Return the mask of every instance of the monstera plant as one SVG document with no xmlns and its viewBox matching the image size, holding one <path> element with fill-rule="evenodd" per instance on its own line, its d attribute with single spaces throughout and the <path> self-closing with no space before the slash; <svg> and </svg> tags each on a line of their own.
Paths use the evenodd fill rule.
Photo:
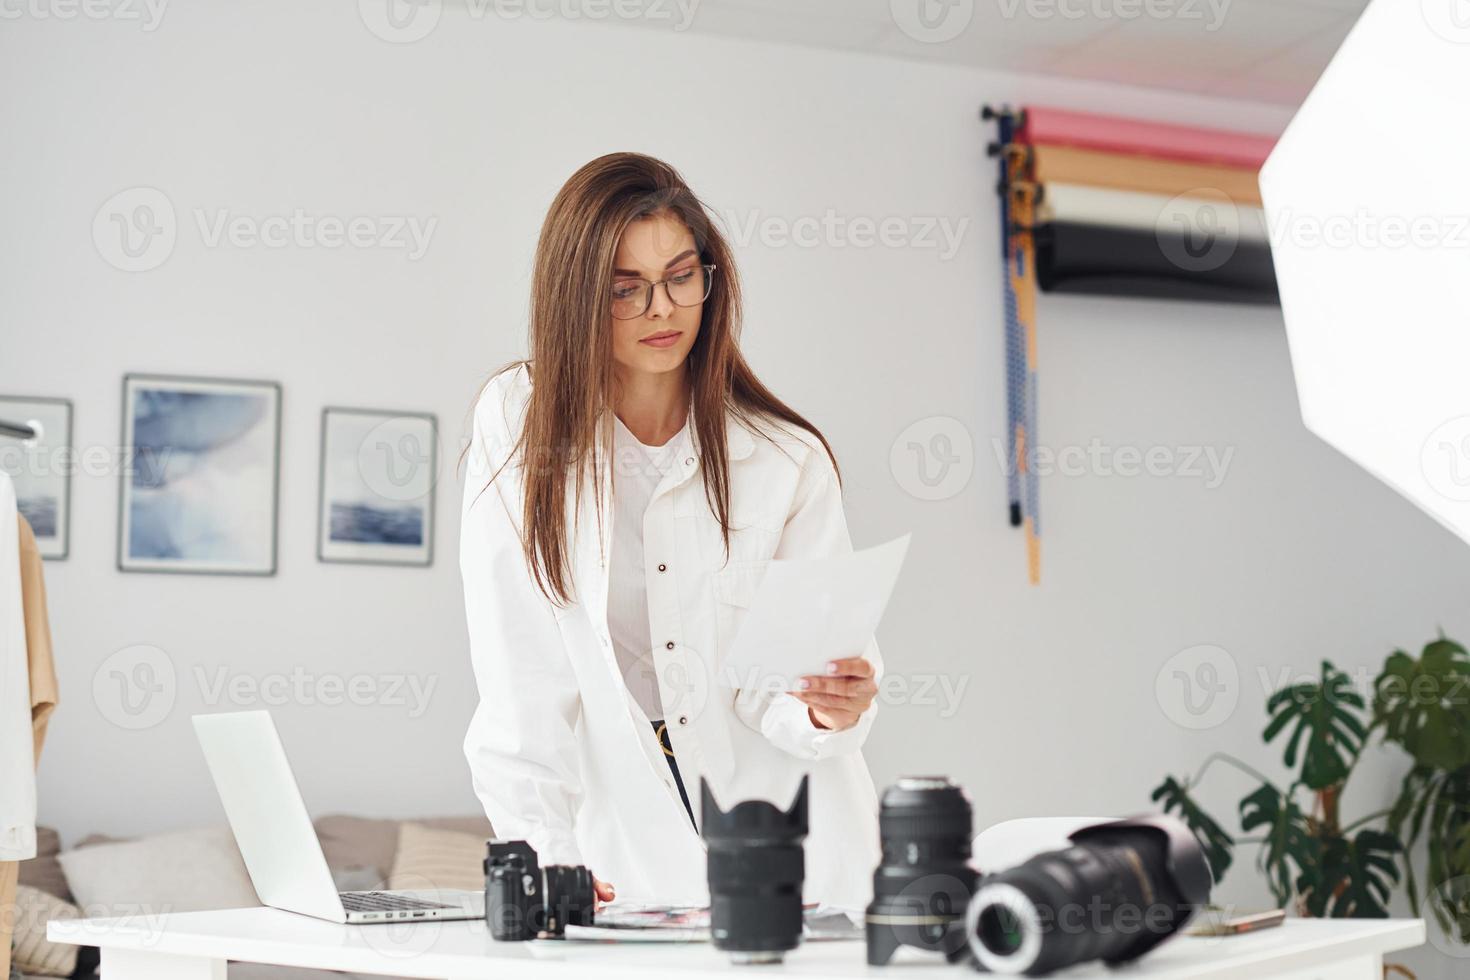
<svg viewBox="0 0 1470 980">
<path fill-rule="evenodd" d="M 1219 753 L 1210 756 L 1192 778 L 1167 777 L 1151 797 L 1190 826 L 1202 845 L 1218 882 L 1229 867 L 1237 844 L 1261 844 L 1257 862 L 1278 902 L 1308 916 L 1385 917 L 1392 890 L 1402 883 L 1416 915 L 1427 904 L 1449 936 L 1470 944 L 1470 655 L 1463 646 L 1442 636 L 1425 647 L 1419 657 L 1395 650 L 1374 682 L 1371 707 L 1346 674 L 1324 660 L 1318 678 L 1274 691 L 1266 702 L 1269 719 L 1262 738 L 1268 744 L 1284 738 L 1283 760 L 1294 778 L 1283 788 L 1235 757 Z M 1345 823 L 1338 809 L 1342 794 L 1366 747 L 1376 737 L 1405 751 L 1411 764 L 1392 808 Z M 1261 783 L 1239 803 L 1242 838 L 1235 838 L 1199 804 L 1193 792 L 1216 763 L 1232 765 Z M 1422 872 L 1416 870 L 1413 856 L 1421 840 L 1425 846 Z"/>
</svg>

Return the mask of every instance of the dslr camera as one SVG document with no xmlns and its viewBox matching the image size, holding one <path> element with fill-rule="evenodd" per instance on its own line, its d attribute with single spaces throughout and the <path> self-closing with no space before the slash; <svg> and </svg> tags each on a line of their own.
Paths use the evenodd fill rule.
<svg viewBox="0 0 1470 980">
<path fill-rule="evenodd" d="M 540 867 L 536 851 L 525 841 L 490 840 L 484 865 L 486 922 L 493 939 L 500 941 L 526 941 L 540 937 L 561 938 L 567 925 L 589 926 L 593 925 L 596 899 L 592 874 L 586 866 L 556 865 Z"/>
</svg>

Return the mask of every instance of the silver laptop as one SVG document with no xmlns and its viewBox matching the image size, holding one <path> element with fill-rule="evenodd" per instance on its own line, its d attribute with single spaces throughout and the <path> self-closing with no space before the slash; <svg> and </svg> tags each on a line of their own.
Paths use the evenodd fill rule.
<svg viewBox="0 0 1470 980">
<path fill-rule="evenodd" d="M 460 890 L 338 892 L 271 716 L 266 710 L 193 716 L 194 727 L 254 887 L 263 905 L 341 923 L 363 924 L 436 919 L 471 919 L 484 917 L 483 893 Z"/>
</svg>

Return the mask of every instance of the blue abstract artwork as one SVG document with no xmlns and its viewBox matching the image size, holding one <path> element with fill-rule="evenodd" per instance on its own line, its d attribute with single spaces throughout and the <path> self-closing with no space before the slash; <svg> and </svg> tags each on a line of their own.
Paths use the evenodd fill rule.
<svg viewBox="0 0 1470 980">
<path fill-rule="evenodd" d="M 130 455 L 125 469 L 120 565 L 127 570 L 180 571 L 268 574 L 274 572 L 278 441 L 279 388 L 273 384 L 130 378 L 126 381 L 125 442 Z"/>
</svg>

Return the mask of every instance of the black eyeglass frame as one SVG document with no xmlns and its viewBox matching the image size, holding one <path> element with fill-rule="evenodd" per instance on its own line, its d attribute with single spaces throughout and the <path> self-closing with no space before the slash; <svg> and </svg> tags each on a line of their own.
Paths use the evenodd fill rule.
<svg viewBox="0 0 1470 980">
<path fill-rule="evenodd" d="M 713 280 L 717 265 L 712 263 L 703 263 L 699 266 L 705 271 L 705 290 L 703 295 L 698 301 L 688 304 L 678 303 L 673 297 L 667 285 L 672 277 L 667 277 L 657 281 L 650 281 L 641 277 L 624 277 L 616 280 L 620 282 L 641 282 L 646 286 L 644 307 L 636 314 L 628 316 L 619 316 L 615 313 L 612 314 L 615 319 L 624 320 L 638 319 L 646 314 L 651 305 L 655 289 L 660 285 L 664 286 L 666 294 L 673 305 L 684 308 L 700 305 L 708 298 L 712 290 Z"/>
</svg>

